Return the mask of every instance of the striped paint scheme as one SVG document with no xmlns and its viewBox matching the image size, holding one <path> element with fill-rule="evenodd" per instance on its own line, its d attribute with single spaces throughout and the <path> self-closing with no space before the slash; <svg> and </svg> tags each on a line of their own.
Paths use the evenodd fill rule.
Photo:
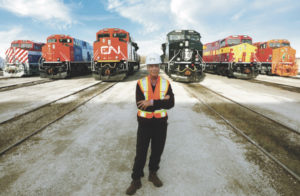
<svg viewBox="0 0 300 196">
<path fill-rule="evenodd" d="M 18 59 L 19 63 L 28 63 L 28 51 L 26 50 L 14 47 L 9 47 L 11 48 L 7 49 L 5 54 L 6 56 L 6 60 L 8 64 L 15 63 L 16 63 L 16 59 L 17 61 Z"/>
</svg>

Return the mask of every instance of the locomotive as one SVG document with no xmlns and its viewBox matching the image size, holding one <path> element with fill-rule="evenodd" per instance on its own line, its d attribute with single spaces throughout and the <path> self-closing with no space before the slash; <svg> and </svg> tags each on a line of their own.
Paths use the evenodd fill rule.
<svg viewBox="0 0 300 196">
<path fill-rule="evenodd" d="M 176 81 L 187 82 L 195 82 L 200 81 L 203 75 L 203 71 L 205 67 L 205 64 L 202 58 L 203 54 L 203 46 L 200 40 L 201 37 L 199 33 L 193 30 L 175 30 L 168 33 L 167 36 L 166 43 L 162 43 L 162 49 L 163 53 L 161 57 L 162 58 L 163 66 L 165 71 L 172 79 Z"/>
<path fill-rule="evenodd" d="M 248 79 L 255 78 L 259 73 L 260 66 L 257 59 L 256 54 L 257 47 L 252 45 L 252 38 L 246 35 L 233 35 L 217 41 L 210 43 L 204 44 L 204 51 L 203 58 L 206 63 L 205 71 L 236 78 Z"/>
<path fill-rule="evenodd" d="M 39 74 L 39 69 L 38 62 L 42 54 L 41 50 L 44 43 L 42 43 L 26 40 L 16 40 L 11 43 L 11 48 L 7 49 L 5 54 L 6 56 L 6 63 L 5 63 L 3 75 L 9 77 L 18 77 L 34 75 Z"/>
<path fill-rule="evenodd" d="M 40 63 L 39 67 L 40 71 L 40 77 L 44 77 L 56 79 L 62 78 L 66 78 L 77 75 L 82 75 L 87 74 L 91 72 L 91 60 L 93 53 L 92 47 L 89 43 L 72 37 L 68 35 L 52 35 L 47 38 L 47 43 L 42 48 L 42 58 L 40 59 Z"/>
<path fill-rule="evenodd" d="M 124 79 L 128 75 L 132 74 L 140 68 L 140 57 L 137 53 L 138 47 L 137 43 L 133 42 L 132 38 L 128 32 L 122 29 L 116 28 L 104 28 L 96 33 L 96 40 L 94 43 L 94 55 L 93 59 L 92 68 L 93 77 L 98 80 L 107 81 L 119 81 Z"/>
<path fill-rule="evenodd" d="M 273 39 L 275 40 L 271 40 L 264 42 L 258 42 L 253 44 L 258 47 L 257 53 L 256 55 L 261 64 L 261 68 L 260 73 L 269 75 L 290 76 L 296 76 L 298 71 L 298 67 L 295 61 L 296 50 L 294 49 L 290 46 L 290 42 L 288 40 L 280 39 Z"/>
</svg>

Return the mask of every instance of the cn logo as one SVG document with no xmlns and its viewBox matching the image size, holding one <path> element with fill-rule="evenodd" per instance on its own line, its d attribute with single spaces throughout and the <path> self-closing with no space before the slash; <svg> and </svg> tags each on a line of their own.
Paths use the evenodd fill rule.
<svg viewBox="0 0 300 196">
<path fill-rule="evenodd" d="M 116 54 L 120 54 L 120 46 L 118 46 L 117 50 L 112 46 L 102 46 L 101 49 L 101 54 L 111 54 L 111 51 L 115 52 Z"/>
</svg>

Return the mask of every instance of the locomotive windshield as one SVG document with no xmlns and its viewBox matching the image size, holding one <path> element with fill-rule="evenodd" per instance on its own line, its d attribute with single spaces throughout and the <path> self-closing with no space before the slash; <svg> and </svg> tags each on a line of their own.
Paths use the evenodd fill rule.
<svg viewBox="0 0 300 196">
<path fill-rule="evenodd" d="M 64 38 L 66 39 L 59 39 L 59 42 L 64 43 L 72 43 L 72 40 L 68 38 Z"/>
<path fill-rule="evenodd" d="M 20 47 L 20 44 L 16 43 L 15 44 L 11 44 L 12 47 Z"/>
<path fill-rule="evenodd" d="M 110 37 L 110 34 L 108 33 L 101 33 L 103 34 L 98 34 L 98 41 L 101 39 L 99 38 Z"/>
<path fill-rule="evenodd" d="M 250 39 L 242 39 L 242 43 L 245 43 L 252 44 L 252 40 Z"/>
<path fill-rule="evenodd" d="M 280 43 L 278 42 L 272 42 L 268 45 L 272 48 L 279 48 L 280 47 Z"/>
<path fill-rule="evenodd" d="M 32 48 L 32 44 L 27 43 L 23 43 L 22 45 L 21 43 L 21 48 L 25 48 L 24 49 L 28 48 Z"/>
<path fill-rule="evenodd" d="M 124 39 L 128 36 L 127 35 L 126 33 L 115 33 L 114 32 L 113 37 L 117 37 L 123 39 Z"/>
<path fill-rule="evenodd" d="M 235 45 L 240 44 L 240 39 L 228 39 L 227 42 L 228 45 Z"/>
<path fill-rule="evenodd" d="M 282 47 L 289 46 L 290 46 L 290 43 L 282 43 L 281 45 Z"/>
<path fill-rule="evenodd" d="M 176 35 L 169 35 L 169 40 L 172 41 L 184 40 L 184 34 L 180 34 Z"/>
<path fill-rule="evenodd" d="M 200 36 L 198 35 L 186 35 L 186 39 L 188 39 L 194 41 L 199 41 L 200 40 Z"/>
<path fill-rule="evenodd" d="M 48 43 L 55 43 L 57 40 L 53 38 L 54 39 L 48 39 Z"/>
</svg>

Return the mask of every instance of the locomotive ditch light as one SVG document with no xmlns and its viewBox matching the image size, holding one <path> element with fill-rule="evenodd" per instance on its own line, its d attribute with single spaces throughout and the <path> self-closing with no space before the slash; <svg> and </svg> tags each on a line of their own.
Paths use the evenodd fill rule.
<svg viewBox="0 0 300 196">
<path fill-rule="evenodd" d="M 179 46 L 182 47 L 183 45 L 183 43 L 180 43 Z"/>
<path fill-rule="evenodd" d="M 60 61 L 60 58 L 57 58 L 57 61 Z"/>
<path fill-rule="evenodd" d="M 188 47 L 189 46 L 189 42 L 187 41 L 185 41 L 185 46 Z"/>
</svg>

